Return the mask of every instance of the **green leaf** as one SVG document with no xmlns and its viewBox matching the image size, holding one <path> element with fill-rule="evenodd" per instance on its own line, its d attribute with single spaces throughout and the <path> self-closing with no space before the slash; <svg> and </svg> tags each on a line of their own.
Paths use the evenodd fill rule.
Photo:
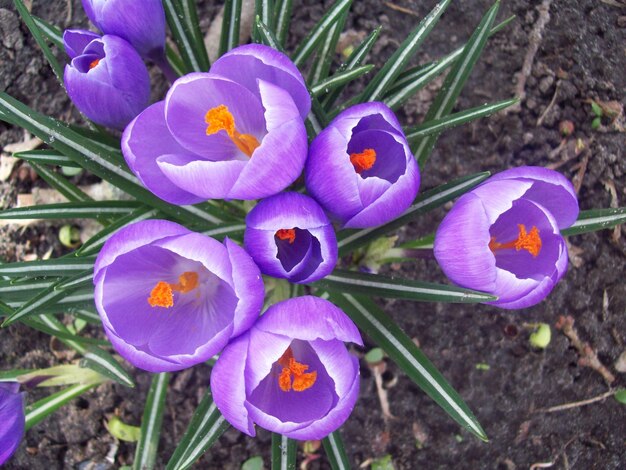
<svg viewBox="0 0 626 470">
<path fill-rule="evenodd" d="M 242 0 L 226 0 L 224 4 L 222 29 L 221 31 L 219 52 L 220 56 L 239 45 L 240 25 L 241 20 Z"/>
<path fill-rule="evenodd" d="M 116 382 L 128 387 L 132 388 L 136 387 L 132 378 L 114 358 L 108 352 L 96 347 L 92 347 L 82 354 L 83 358 L 80 362 L 81 367 L 87 367 Z"/>
<path fill-rule="evenodd" d="M 395 467 L 393 463 L 391 455 L 385 455 L 384 457 L 376 459 L 371 463 L 371 470 L 395 470 Z"/>
<path fill-rule="evenodd" d="M 614 396 L 615 400 L 622 404 L 626 404 L 626 389 L 621 389 L 617 391 Z"/>
<path fill-rule="evenodd" d="M 593 101 L 591 101 L 591 106 L 593 114 L 598 117 L 602 117 L 603 116 L 603 112 L 602 108 L 597 102 Z"/>
<path fill-rule="evenodd" d="M 255 456 L 250 458 L 243 463 L 241 467 L 241 470 L 262 470 L 264 469 L 264 465 L 263 458 L 260 456 Z"/>
<path fill-rule="evenodd" d="M 415 249 L 417 250 L 422 249 L 426 250 L 433 249 L 434 241 L 434 233 L 430 234 L 415 240 L 411 240 L 407 242 L 400 245 L 399 248 L 402 249 Z"/>
<path fill-rule="evenodd" d="M 412 144 L 427 136 L 434 134 L 438 134 L 444 131 L 480 118 L 489 116 L 499 111 L 515 104 L 520 101 L 517 97 L 513 99 L 505 100 L 495 103 L 487 104 L 457 113 L 451 114 L 442 118 L 424 122 L 420 125 L 404 129 L 406 137 L 409 143 Z"/>
<path fill-rule="evenodd" d="M 318 48 L 319 44 L 325 37 L 332 26 L 350 7 L 352 0 L 337 0 L 334 4 L 325 14 L 301 42 L 298 48 L 291 58 L 297 67 L 301 68 L 309 56 Z"/>
<path fill-rule="evenodd" d="M 326 436 L 322 441 L 323 445 L 332 470 L 350 470 L 350 465 L 339 430 L 337 430 Z"/>
<path fill-rule="evenodd" d="M 86 201 L 82 202 L 76 202 L 38 205 L 20 208 L 8 209 L 0 212 L 0 219 L 8 220 L 31 219 L 84 219 L 121 216 L 127 215 L 135 210 L 141 208 L 141 204 L 135 201 Z"/>
<path fill-rule="evenodd" d="M 43 180 L 47 182 L 50 186 L 61 194 L 70 201 L 77 202 L 81 201 L 85 202 L 89 201 L 93 201 L 93 199 L 79 188 L 63 176 L 45 167 L 32 162 L 29 164 Z"/>
<path fill-rule="evenodd" d="M 385 92 L 389 88 L 404 69 L 406 65 L 416 52 L 424 40 L 436 24 L 443 13 L 447 8 L 451 0 L 443 0 L 434 7 L 434 8 L 420 23 L 404 41 L 392 56 L 372 79 L 361 94 L 359 98 L 359 102 L 377 101 L 383 98 Z"/>
<path fill-rule="evenodd" d="M 384 351 L 380 348 L 377 347 L 372 349 L 365 354 L 365 361 L 369 364 L 373 364 L 380 363 L 384 358 Z"/>
<path fill-rule="evenodd" d="M 343 256 L 354 250 L 375 240 L 380 237 L 405 225 L 418 216 L 440 206 L 472 189 L 490 176 L 490 172 L 483 172 L 459 178 L 450 182 L 427 191 L 419 195 L 412 206 L 400 217 L 381 226 L 377 227 L 359 230 L 344 230 L 339 232 L 338 241 L 339 255 Z"/>
<path fill-rule="evenodd" d="M 90 389 L 98 385 L 98 383 L 92 383 L 88 384 L 81 384 L 72 386 L 53 394 L 26 407 L 25 420 L 25 429 L 28 430 L 67 403 L 73 399 L 81 395 Z"/>
<path fill-rule="evenodd" d="M 221 241 L 226 237 L 239 241 L 243 241 L 243 234 L 247 225 L 240 223 L 236 224 L 229 224 L 218 226 L 212 229 L 203 232 L 203 234 L 217 239 Z"/>
<path fill-rule="evenodd" d="M 335 89 L 344 87 L 345 85 L 362 76 L 370 72 L 374 67 L 374 65 L 365 65 L 341 72 L 337 72 L 328 78 L 319 82 L 318 84 L 311 87 L 311 93 L 318 98 L 323 95 L 327 94 Z"/>
<path fill-rule="evenodd" d="M 165 405 L 165 401 L 170 374 L 168 373 L 153 374 L 153 376 L 147 399 L 144 408 L 141 426 L 141 438 L 136 449 L 133 465 L 133 470 L 140 470 L 153 469 L 155 464 Z"/>
<path fill-rule="evenodd" d="M 42 34 L 56 46 L 61 50 L 64 50 L 63 33 L 61 29 L 55 26 L 36 16 L 31 14 L 31 17 L 36 25 L 39 29 Z"/>
<path fill-rule="evenodd" d="M 275 28 L 275 35 L 280 45 L 284 47 L 286 43 L 287 34 L 288 34 L 292 10 L 292 0 L 275 0 L 275 22 L 274 20 Z"/>
<path fill-rule="evenodd" d="M 326 36 L 317 49 L 315 62 L 311 68 L 308 79 L 308 83 L 312 86 L 327 78 L 329 73 L 332 62 L 334 57 L 337 44 L 341 33 L 344 28 L 348 13 L 347 9 L 331 26 Z"/>
<path fill-rule="evenodd" d="M 31 163 L 63 166 L 67 167 L 80 168 L 82 167 L 71 159 L 52 149 L 44 149 L 40 150 L 35 150 L 15 153 L 14 156 L 25 160 Z"/>
<path fill-rule="evenodd" d="M 254 16 L 260 20 L 269 30 L 275 33 L 274 24 L 274 0 L 255 0 L 255 7 Z M 257 26 L 256 27 L 256 20 L 254 26 L 252 30 L 252 38 L 253 42 L 260 42 L 260 39 Z"/>
<path fill-rule="evenodd" d="M 195 412 L 187 429 L 183 437 L 169 461 L 166 468 L 168 470 L 181 470 L 190 468 L 223 433 L 230 426 L 221 414 L 212 400 L 210 390 L 208 390 Z"/>
<path fill-rule="evenodd" d="M 0 281 L 0 298 L 6 301 L 9 300 L 28 300 L 43 289 L 46 289 L 60 279 L 56 277 L 52 277 L 44 280 L 40 279 L 32 280 L 4 280 Z"/>
<path fill-rule="evenodd" d="M 460 56 L 447 76 L 440 91 L 425 116 L 424 121 L 436 120 L 448 115 L 451 111 L 486 43 L 500 3 L 497 1 L 488 11 L 464 48 Z M 434 134 L 422 139 L 418 144 L 411 146 L 421 168 L 423 167 L 440 135 Z"/>
<path fill-rule="evenodd" d="M 45 320 L 40 317 L 30 317 L 22 319 L 22 322 L 29 327 L 55 337 L 64 343 L 81 353 L 86 350 L 89 346 L 101 346 L 110 347 L 109 341 L 83 337 L 70 332 L 66 329 L 61 330 L 44 323 Z M 75 346 L 77 345 L 81 345 L 77 348 Z"/>
<path fill-rule="evenodd" d="M 397 279 L 375 274 L 370 274 L 336 269 L 328 276 L 312 284 L 315 287 L 340 292 L 359 294 L 365 294 L 373 296 L 389 298 L 400 298 L 414 301 L 435 302 L 468 303 L 486 302 L 498 299 L 491 295 L 467 289 L 457 287 L 404 279 Z"/>
<path fill-rule="evenodd" d="M 19 376 L 26 374 L 32 371 L 31 369 L 13 369 L 11 370 L 4 370 L 0 371 L 0 382 L 15 382 Z"/>
<path fill-rule="evenodd" d="M 280 434 L 272 433 L 271 465 L 272 470 L 296 470 L 296 465 L 297 445 L 296 441 Z"/>
<path fill-rule="evenodd" d="M 163 0 L 163 4 L 166 15 L 167 21 L 182 58 L 187 73 L 192 72 L 204 72 L 208 71 L 210 66 L 201 34 L 193 23 L 193 16 L 195 15 L 195 23 L 197 26 L 197 14 L 193 5 L 191 5 L 185 0 L 181 2 L 174 0 Z"/>
<path fill-rule="evenodd" d="M 390 358 L 431 398 L 458 423 L 480 439 L 487 441 L 487 436 L 468 407 L 459 395 L 450 385 L 438 370 L 407 335 L 374 303 L 369 298 L 344 294 L 336 294 L 331 296 L 331 300 L 346 312 L 362 331 L 366 334 L 387 353 Z"/>
<path fill-rule="evenodd" d="M 561 230 L 562 236 L 569 236 L 612 228 L 618 225 L 626 222 L 626 206 L 619 208 L 597 209 L 582 211 L 580 212 L 577 221 L 568 228 Z"/>
<path fill-rule="evenodd" d="M 86 370 L 75 364 L 66 364 L 54 366 L 49 368 L 32 370 L 18 378 L 18 381 L 28 387 L 48 387 L 84 384 L 100 383 L 104 380 L 100 374 L 92 370 Z"/>
<path fill-rule="evenodd" d="M 60 258 L 38 261 L 19 262 L 0 265 L 0 276 L 17 277 L 44 277 L 52 275 L 57 276 L 74 276 L 83 272 L 88 269 L 92 269 L 95 261 L 93 258 L 84 258 L 78 259 L 71 257 Z"/>
<path fill-rule="evenodd" d="M 119 418 L 116 415 L 110 418 L 106 424 L 107 429 L 111 435 L 120 440 L 127 442 L 136 442 L 140 439 L 141 433 L 141 428 L 137 426 L 133 426 L 125 423 Z"/>
</svg>

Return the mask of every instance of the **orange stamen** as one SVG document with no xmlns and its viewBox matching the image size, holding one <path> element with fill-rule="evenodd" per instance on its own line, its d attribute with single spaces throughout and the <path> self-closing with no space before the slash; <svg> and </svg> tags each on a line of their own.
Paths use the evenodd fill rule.
<svg viewBox="0 0 626 470">
<path fill-rule="evenodd" d="M 535 225 L 528 234 L 524 224 L 518 224 L 519 234 L 517 239 L 507 243 L 499 243 L 495 241 L 495 237 L 491 238 L 489 245 L 490 250 L 495 253 L 495 251 L 503 249 L 515 249 L 516 251 L 525 250 L 527 251 L 535 257 L 539 254 L 542 246 L 542 241 L 540 237 L 539 231 Z"/>
<path fill-rule="evenodd" d="M 306 373 L 305 371 L 308 370 L 309 366 L 305 364 L 299 363 L 294 359 L 292 350 L 289 346 L 278 361 L 279 364 L 284 366 L 278 379 L 278 384 L 282 391 L 289 392 L 292 387 L 294 391 L 300 392 L 309 389 L 316 382 L 317 372 Z M 293 374 L 293 382 L 292 384 L 291 377 Z"/>
<path fill-rule="evenodd" d="M 289 244 L 293 244 L 296 238 L 296 234 L 295 229 L 278 229 L 280 230 L 276 231 L 275 236 L 281 240 L 288 240 Z"/>
<path fill-rule="evenodd" d="M 93 61 L 92 61 L 89 66 L 89 70 L 93 69 L 94 68 L 99 64 L 100 60 L 101 59 L 97 59 Z"/>
<path fill-rule="evenodd" d="M 173 292 L 187 293 L 198 287 L 198 273 L 194 272 L 185 272 L 179 276 L 179 282 L 175 284 L 168 283 L 163 281 L 159 281 L 152 290 L 148 299 L 149 304 L 153 307 L 157 306 L 167 308 L 174 306 Z"/>
<path fill-rule="evenodd" d="M 206 130 L 206 135 L 212 135 L 222 130 L 226 131 L 233 143 L 244 153 L 250 158 L 255 150 L 260 144 L 254 136 L 249 134 L 241 134 L 236 130 L 235 121 L 233 116 L 228 109 L 228 107 L 223 104 L 208 110 L 205 116 L 205 123 L 209 125 Z"/>
<path fill-rule="evenodd" d="M 374 149 L 369 148 L 360 153 L 354 153 L 350 154 L 350 161 L 354 167 L 356 172 L 360 174 L 365 171 L 371 169 L 374 164 L 376 160 L 376 153 Z"/>
</svg>

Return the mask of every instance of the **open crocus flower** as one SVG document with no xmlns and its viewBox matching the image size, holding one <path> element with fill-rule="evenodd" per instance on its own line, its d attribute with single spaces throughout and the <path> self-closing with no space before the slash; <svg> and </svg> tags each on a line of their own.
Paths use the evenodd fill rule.
<svg viewBox="0 0 626 470">
<path fill-rule="evenodd" d="M 253 91 L 249 82 L 243 84 L 215 73 L 192 73 L 177 80 L 170 89 L 165 100 L 152 106 L 134 120 L 126 129 L 122 141 L 122 149 L 129 166 L 148 188 L 159 197 L 175 204 L 188 204 L 210 199 L 258 199 L 278 193 L 292 183 L 302 172 L 307 152 L 307 136 L 300 110 L 289 91 L 280 86 L 283 80 L 280 73 L 268 74 L 262 49 L 259 53 L 259 61 L 250 61 L 248 55 L 231 55 L 226 65 L 213 64 L 224 73 L 242 66 L 251 77 L 256 77 Z"/>
<path fill-rule="evenodd" d="M 230 339 L 248 329 L 258 316 L 264 300 L 264 290 L 260 272 L 245 250 L 228 239 L 223 244 L 209 237 L 193 232 L 175 223 L 159 220 L 149 220 L 130 225 L 115 233 L 104 245 L 96 261 L 94 270 L 95 302 L 106 332 L 111 342 L 120 355 L 137 367 L 153 372 L 179 370 L 207 360 L 220 351 Z"/>
<path fill-rule="evenodd" d="M 166 32 L 165 31 L 166 20 L 162 0 L 82 0 L 84 9 L 89 19 L 104 33 L 118 36 L 126 40 L 138 51 L 141 56 L 157 61 L 164 57 Z"/>
<path fill-rule="evenodd" d="M 312 142 L 305 170 L 306 186 L 309 192 L 333 218 L 337 220 L 346 228 L 363 228 L 376 226 L 394 219 L 407 209 L 417 194 L 420 179 L 418 167 L 397 119 L 392 111 L 383 103 L 373 102 L 354 106 L 340 113 Z"/>
<path fill-rule="evenodd" d="M 316 297 L 306 296 L 286 300 L 271 306 L 252 328 L 234 340 L 224 349 L 211 374 L 211 389 L 215 403 L 224 416 L 234 427 L 251 436 L 255 435 L 254 423 L 266 429 L 299 440 L 321 439 L 343 424 L 353 409 L 359 390 L 359 370 L 357 358 L 348 352 L 343 342 L 362 343 L 358 329 L 342 311 L 328 301 Z"/>
<path fill-rule="evenodd" d="M 332 271 L 337 261 L 337 242 L 333 227 L 321 208 L 312 198 L 301 194 L 288 192 L 273 196 L 260 202 L 247 216 L 244 238 L 245 247 L 263 273 L 274 277 L 285 278 L 294 283 L 306 283 L 321 279 Z"/>
<path fill-rule="evenodd" d="M 24 403 L 24 393 L 19 393 L 19 384 L 15 382 L 0 382 L 0 465 L 6 462 L 13 454 L 19 446 L 24 433 L 25 422 Z"/>
<path fill-rule="evenodd" d="M 65 30 L 63 38 L 66 51 L 72 60 L 65 68 L 64 81 L 69 97 L 79 110 L 94 122 L 105 126 L 122 130 L 131 120 L 148 106 L 150 95 L 150 80 L 148 72 L 141 58 L 128 42 L 116 36 L 108 35 L 100 37 L 92 32 L 79 30 Z"/>
<path fill-rule="evenodd" d="M 568 227 L 577 219 L 579 208 L 574 188 L 567 179 L 555 171 L 537 167 L 521 167 L 502 172 L 490 178 L 478 187 L 461 197 L 446 216 L 437 230 L 434 243 L 434 254 L 443 271 L 452 281 L 461 286 L 486 292 L 497 296 L 499 300 L 489 303 L 503 308 L 514 309 L 529 307 L 543 300 L 566 272 L 567 264 L 567 253 L 565 241 L 559 231 Z"/>
</svg>

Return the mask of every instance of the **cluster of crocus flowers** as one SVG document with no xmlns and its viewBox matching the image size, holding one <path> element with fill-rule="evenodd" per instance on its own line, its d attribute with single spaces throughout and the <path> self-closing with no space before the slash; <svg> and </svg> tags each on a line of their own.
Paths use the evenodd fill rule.
<svg viewBox="0 0 626 470">
<path fill-rule="evenodd" d="M 19 384 L 16 382 L 0 382 L 0 465 L 8 460 L 19 446 L 24 432 L 25 424 L 24 401 L 24 393 L 19 393 Z"/>
<path fill-rule="evenodd" d="M 459 199 L 442 222 L 437 231 L 434 244 L 434 254 L 445 274 L 458 285 L 491 293 L 499 298 L 490 304 L 507 309 L 517 309 L 532 306 L 544 299 L 567 270 L 567 248 L 559 230 L 569 227 L 576 219 L 579 211 L 576 195 L 572 185 L 565 177 L 554 171 L 538 167 L 521 167 L 499 173 Z"/>
</svg>

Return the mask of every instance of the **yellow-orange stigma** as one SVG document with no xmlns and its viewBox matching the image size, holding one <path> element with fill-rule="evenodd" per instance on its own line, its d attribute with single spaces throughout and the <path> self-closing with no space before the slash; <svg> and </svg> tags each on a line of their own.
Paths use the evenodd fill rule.
<svg viewBox="0 0 626 470">
<path fill-rule="evenodd" d="M 539 231 L 536 226 L 533 226 L 530 232 L 528 233 L 524 224 L 518 224 L 519 234 L 517 239 L 507 243 L 500 243 L 496 242 L 495 237 L 491 238 L 489 245 L 490 250 L 495 253 L 495 251 L 503 249 L 514 249 L 517 251 L 524 250 L 528 251 L 534 258 L 539 254 L 542 246 L 542 241 L 540 237 Z"/>
<path fill-rule="evenodd" d="M 317 372 L 306 373 L 309 367 L 308 365 L 299 363 L 294 359 L 291 347 L 288 347 L 278 362 L 283 368 L 278 378 L 278 383 L 281 390 L 287 392 L 292 389 L 297 392 L 300 392 L 308 389 L 316 383 Z"/>
<path fill-rule="evenodd" d="M 175 284 L 159 281 L 152 290 L 148 299 L 148 303 L 153 307 L 161 307 L 168 308 L 174 306 L 173 292 L 187 293 L 195 289 L 198 285 L 198 274 L 195 272 L 185 272 L 179 276 L 179 282 Z"/>
<path fill-rule="evenodd" d="M 295 229 L 280 229 L 276 231 L 275 235 L 278 239 L 283 240 L 288 240 L 289 244 L 293 244 L 296 238 L 296 234 Z"/>
<path fill-rule="evenodd" d="M 205 122 L 208 126 L 206 130 L 206 135 L 212 135 L 222 130 L 226 131 L 233 143 L 244 153 L 250 158 L 255 150 L 260 144 L 254 136 L 249 134 L 242 134 L 237 131 L 234 118 L 227 106 L 223 104 L 208 110 L 205 116 Z"/>
<path fill-rule="evenodd" d="M 364 150 L 360 153 L 354 153 L 350 154 L 350 161 L 358 174 L 360 174 L 365 171 L 371 169 L 375 163 L 376 159 L 376 153 L 374 149 L 369 148 Z"/>
<path fill-rule="evenodd" d="M 89 70 L 93 69 L 94 68 L 99 64 L 100 60 L 101 59 L 97 59 L 93 61 L 89 64 Z"/>
</svg>

